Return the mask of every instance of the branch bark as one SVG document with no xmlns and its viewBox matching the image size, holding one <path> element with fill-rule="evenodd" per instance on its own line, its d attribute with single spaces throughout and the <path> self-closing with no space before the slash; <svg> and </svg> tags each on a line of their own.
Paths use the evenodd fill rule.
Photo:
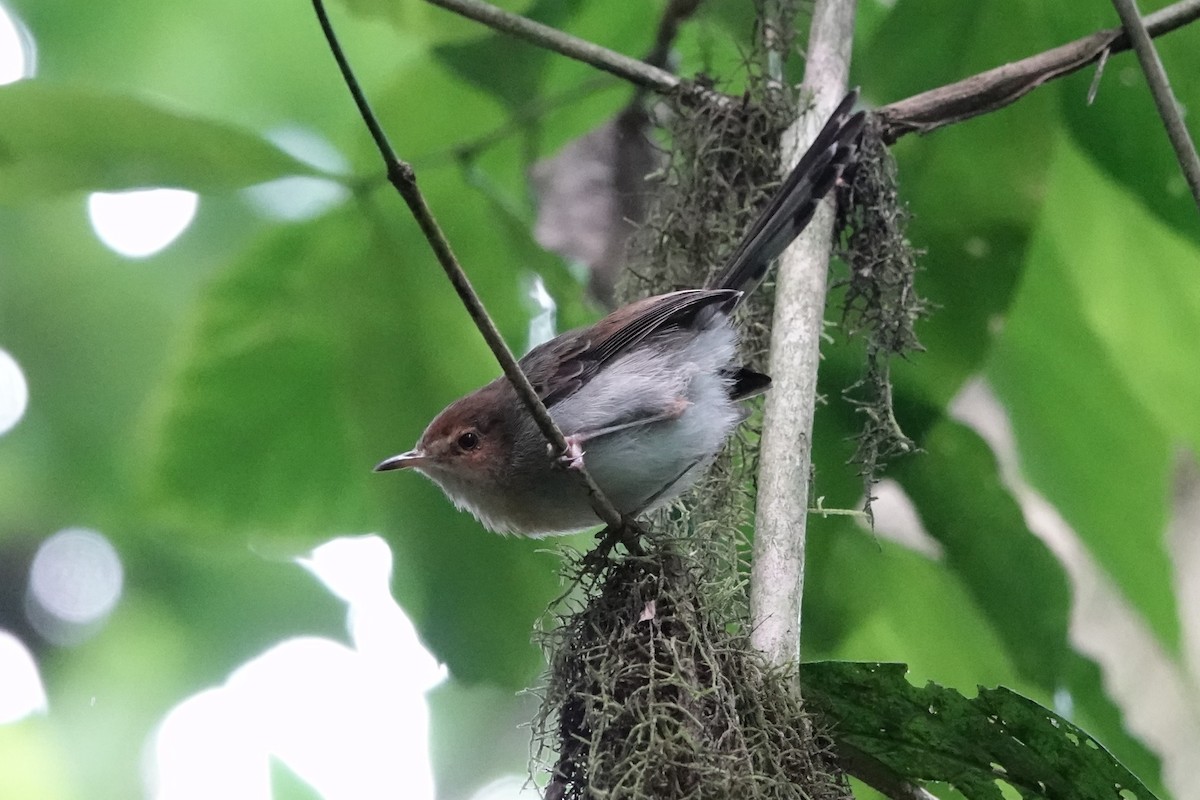
<svg viewBox="0 0 1200 800">
<path fill-rule="evenodd" d="M 1170 87 L 1166 72 L 1137 8 L 1135 0 L 1112 0 L 1141 65 L 1157 108 L 1197 206 L 1200 210 L 1200 159 L 1181 116 L 1178 104 Z"/>
<path fill-rule="evenodd" d="M 522 16 L 504 10 L 480 0 L 427 0 L 432 4 L 555 52 L 586 63 L 643 87 L 666 93 L 679 89 L 685 83 L 674 74 L 645 62 L 608 49 Z"/>
<path fill-rule="evenodd" d="M 882 122 L 885 141 L 890 143 L 909 133 L 924 133 L 1005 107 L 1044 83 L 1076 71 L 1131 47 L 1130 38 L 1122 27 L 1102 30 L 1052 49 L 879 108 L 876 112 Z M 642 87 L 664 93 L 697 86 L 655 66 L 490 5 L 482 0 L 427 0 L 433 4 L 543 47 L 583 62 Z M 1145 28 L 1151 37 L 1163 35 L 1200 18 L 1200 0 L 1182 0 L 1144 17 Z M 730 102 L 736 100 L 711 90 L 703 90 L 714 100 Z"/>
<path fill-rule="evenodd" d="M 764 417 L 750 592 L 751 643 L 774 664 L 783 666 L 798 660 L 801 606 L 813 419 L 815 411 L 820 338 L 823 324 L 834 212 L 830 201 L 823 202 L 805 231 L 779 261 L 769 363 L 774 385 L 767 396 Z M 785 162 L 792 166 L 817 134 L 819 127 L 845 94 L 854 29 L 856 0 L 817 0 L 811 23 L 804 88 L 813 97 L 813 107 L 784 134 Z"/>
<path fill-rule="evenodd" d="M 875 112 L 882 124 L 884 140 L 890 143 L 909 133 L 927 133 L 944 126 L 997 110 L 1014 102 L 1044 83 L 1074 72 L 1113 54 L 1130 49 L 1130 39 L 1122 28 L 1110 28 L 1033 56 L 1003 65 L 956 82 L 881 107 Z M 1150 36 L 1160 36 L 1200 18 L 1200 0 L 1183 0 L 1145 17 L 1145 26 Z"/>
</svg>

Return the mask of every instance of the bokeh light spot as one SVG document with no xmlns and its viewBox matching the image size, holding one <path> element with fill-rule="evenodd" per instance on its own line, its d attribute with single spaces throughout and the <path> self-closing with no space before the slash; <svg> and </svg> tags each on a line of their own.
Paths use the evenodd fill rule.
<svg viewBox="0 0 1200 800">
<path fill-rule="evenodd" d="M 0 349 L 0 436 L 12 429 L 24 415 L 28 402 L 28 385 L 23 372 L 16 360 L 6 350 Z"/>
<path fill-rule="evenodd" d="M 198 195 L 191 191 L 176 189 L 152 188 L 111 193 L 98 191 L 88 196 L 89 219 L 98 238 L 108 247 L 119 254 L 134 258 L 146 257 L 164 249 L 183 233 L 194 219 L 198 205 Z"/>
<path fill-rule="evenodd" d="M 0 85 L 8 84 L 32 76 L 36 69 L 36 45 L 31 33 L 18 16 L 5 5 L 0 3 Z"/>
<path fill-rule="evenodd" d="M 299 562 L 346 602 L 352 646 L 328 639 L 302 635 L 282 641 L 234 670 L 222 686 L 193 695 L 169 712 L 155 734 L 149 753 L 147 795 L 155 800 L 197 800 L 218 797 L 270 800 L 269 765 L 274 758 L 326 800 L 357 800 L 368 797 L 402 797 L 408 800 L 433 800 L 435 795 L 429 752 L 429 715 L 424 693 L 447 676 L 420 642 L 414 626 L 390 595 L 391 549 L 379 536 L 341 537 L 319 547 Z"/>
<path fill-rule="evenodd" d="M 308 176 L 289 176 L 247 188 L 244 192 L 248 203 L 264 217 L 286 221 L 302 221 L 314 218 L 349 199 L 350 192 L 343 184 L 331 179 Z M 298 126 L 286 126 L 267 133 L 267 138 L 291 156 L 330 174 L 340 175 L 349 172 L 349 165 L 343 154 L 332 144 L 314 132 Z"/>
<path fill-rule="evenodd" d="M 97 531 L 83 528 L 68 528 L 54 534 L 41 543 L 31 565 L 26 607 L 30 622 L 39 633 L 53 643 L 63 645 L 75 644 L 90 635 L 114 608 L 122 590 L 123 570 L 118 554 L 109 541 Z"/>
<path fill-rule="evenodd" d="M 298 222 L 315 218 L 349 198 L 349 192 L 343 185 L 327 179 L 304 176 L 291 176 L 255 185 L 244 190 L 248 201 L 255 211 L 268 218 L 291 222 Z"/>
<path fill-rule="evenodd" d="M 46 696 L 34 658 L 22 641 L 6 631 L 0 629 L 0 676 L 4 676 L 0 683 L 0 725 L 15 722 L 29 715 L 46 709 Z"/>
<path fill-rule="evenodd" d="M 535 310 L 530 320 L 528 335 L 529 340 L 528 349 L 531 349 L 553 338 L 556 334 L 556 320 L 557 304 L 546 288 L 541 275 L 534 275 L 528 290 L 528 296 L 532 302 Z"/>
</svg>

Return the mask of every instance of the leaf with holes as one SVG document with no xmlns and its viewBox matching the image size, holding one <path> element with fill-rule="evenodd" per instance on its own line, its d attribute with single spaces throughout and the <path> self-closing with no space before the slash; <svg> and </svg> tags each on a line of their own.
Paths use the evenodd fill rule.
<svg viewBox="0 0 1200 800">
<path fill-rule="evenodd" d="M 968 798 L 998 799 L 1016 794 L 1024 798 L 1152 800 L 1153 794 L 1092 736 L 1055 713 L 1003 687 L 984 689 L 974 699 L 931 682 L 920 688 L 905 679 L 907 667 L 902 664 L 827 662 L 804 664 L 800 673 L 806 700 L 826 718 L 835 739 L 872 756 L 908 780 L 948 782 Z"/>
</svg>

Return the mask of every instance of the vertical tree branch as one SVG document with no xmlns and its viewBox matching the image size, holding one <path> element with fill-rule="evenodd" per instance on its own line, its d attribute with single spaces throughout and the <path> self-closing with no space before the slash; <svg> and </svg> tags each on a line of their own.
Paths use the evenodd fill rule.
<svg viewBox="0 0 1200 800">
<path fill-rule="evenodd" d="M 1167 133 L 1197 206 L 1200 210 L 1200 158 L 1186 128 L 1170 86 L 1166 72 L 1138 10 L 1135 0 L 1112 0 L 1145 74 L 1156 106 L 1166 128 Z"/>
<path fill-rule="evenodd" d="M 834 212 L 830 201 L 823 202 L 802 236 L 785 253 L 779 262 L 769 363 L 774 382 L 766 402 L 762 443 L 750 596 L 752 630 L 750 642 L 776 665 L 786 665 L 798 658 L 813 419 L 815 411 L 820 338 L 823 324 Z M 809 40 L 804 87 L 814 104 L 784 135 L 785 164 L 794 165 L 845 93 L 853 38 L 856 0 L 816 0 Z"/>
</svg>

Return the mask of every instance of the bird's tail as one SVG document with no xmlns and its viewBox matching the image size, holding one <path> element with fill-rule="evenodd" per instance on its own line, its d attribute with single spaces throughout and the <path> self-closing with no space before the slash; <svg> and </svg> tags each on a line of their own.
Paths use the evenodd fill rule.
<svg viewBox="0 0 1200 800">
<path fill-rule="evenodd" d="M 748 293 L 762 281 L 770 264 L 805 228 L 823 197 L 832 189 L 844 171 L 856 158 L 860 137 L 865 121 L 865 112 L 851 113 L 858 98 L 857 89 L 850 92 L 842 101 L 763 211 L 751 225 L 737 247 L 728 258 L 724 267 L 707 287 L 736 289 Z"/>
</svg>

